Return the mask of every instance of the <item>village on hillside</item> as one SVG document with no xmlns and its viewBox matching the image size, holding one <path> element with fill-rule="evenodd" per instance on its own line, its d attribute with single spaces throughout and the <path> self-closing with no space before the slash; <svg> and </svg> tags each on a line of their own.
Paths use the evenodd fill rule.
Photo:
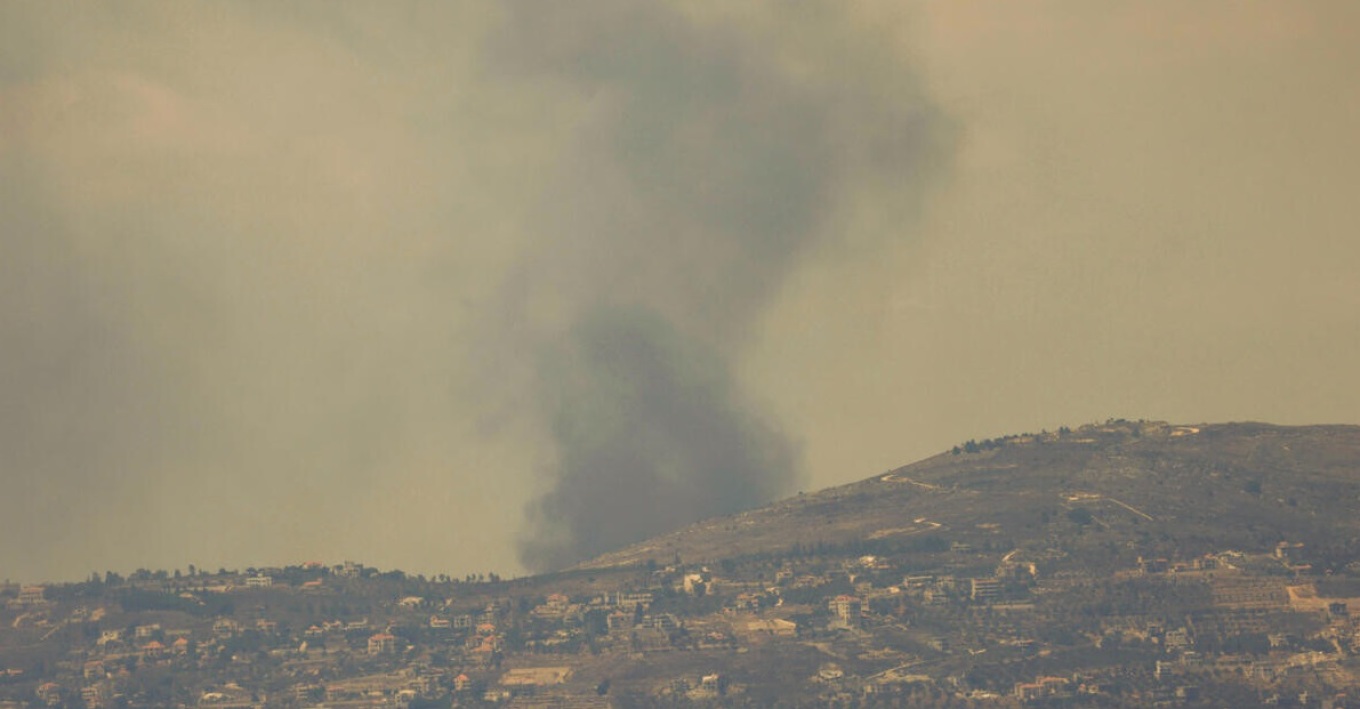
<svg viewBox="0 0 1360 709">
<path fill-rule="evenodd" d="M 564 573 L 527 579 L 415 577 L 350 563 L 236 571 L 140 571 L 126 578 L 110 573 L 76 584 L 6 587 L 0 591 L 0 706 L 144 707 L 161 706 L 261 707 L 460 706 L 551 707 L 710 706 L 1197 706 L 1203 697 L 1282 706 L 1325 707 L 1360 706 L 1355 686 L 1360 657 L 1360 605 L 1360 585 L 1314 575 L 1294 558 L 1302 550 L 1284 541 L 1270 554 L 1227 551 L 1184 559 L 1149 558 L 1111 575 L 1045 572 L 1061 549 L 1039 554 L 950 543 L 944 535 L 929 535 L 894 554 L 877 555 L 862 548 L 792 548 L 784 553 L 702 566 L 674 563 Z"/>
</svg>

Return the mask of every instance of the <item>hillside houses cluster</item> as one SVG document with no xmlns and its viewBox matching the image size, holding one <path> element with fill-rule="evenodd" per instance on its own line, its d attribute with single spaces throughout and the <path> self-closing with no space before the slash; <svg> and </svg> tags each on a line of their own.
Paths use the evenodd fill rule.
<svg viewBox="0 0 1360 709">
<path fill-rule="evenodd" d="M 49 663 L 11 651 L 0 656 L 0 700 L 50 706 L 407 706 L 440 701 L 463 706 L 624 706 L 623 697 L 710 703 L 751 701 L 781 683 L 827 701 L 953 698 L 1002 706 L 1035 705 L 1086 698 L 1138 698 L 1173 706 L 1193 703 L 1206 687 L 1228 676 L 1263 695 L 1306 686 L 1313 706 L 1347 706 L 1313 679 L 1345 675 L 1360 650 L 1359 599 L 1327 597 L 1306 577 L 1289 571 L 1283 556 L 1226 553 L 1185 560 L 1144 559 L 1114 576 L 1095 577 L 1070 571 L 1045 575 L 1043 565 L 1012 552 L 982 564 L 983 552 L 960 556 L 950 563 L 924 570 L 916 558 L 867 555 L 815 555 L 707 565 L 670 565 L 585 572 L 523 581 L 429 580 L 352 565 L 299 567 L 6 590 L 0 649 L 51 642 L 62 659 Z M 1120 658 L 1101 667 L 1023 674 L 1023 667 L 1044 668 L 1071 654 Z M 1000 658 L 1015 676 L 990 678 L 957 668 Z M 637 663 L 675 670 L 638 680 L 620 669 Z M 1147 606 L 1142 589 L 1156 587 L 1177 600 L 1166 606 Z M 1056 636 L 1049 621 L 1056 614 L 1071 614 L 1070 633 Z M 810 663 L 767 664 L 803 647 Z M 1272 562 L 1282 572 L 1271 575 L 1245 570 Z"/>
</svg>

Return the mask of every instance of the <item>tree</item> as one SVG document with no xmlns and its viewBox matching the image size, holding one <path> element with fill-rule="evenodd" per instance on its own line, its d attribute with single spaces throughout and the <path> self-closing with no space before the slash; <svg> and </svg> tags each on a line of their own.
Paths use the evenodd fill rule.
<svg viewBox="0 0 1360 709">
<path fill-rule="evenodd" d="M 589 639 L 598 636 L 608 635 L 608 614 L 605 610 L 596 608 L 588 611 L 584 614 L 582 626 L 584 632 Z"/>
</svg>

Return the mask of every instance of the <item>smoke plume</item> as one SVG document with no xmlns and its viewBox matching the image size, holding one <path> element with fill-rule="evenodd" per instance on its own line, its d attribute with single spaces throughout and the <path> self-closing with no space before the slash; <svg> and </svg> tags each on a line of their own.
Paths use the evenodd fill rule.
<svg viewBox="0 0 1360 709">
<path fill-rule="evenodd" d="M 1352 186 L 1360 182 L 1354 3 L 1141 3 L 1127 12 L 1084 12 L 1081 0 L 1032 5 L 879 0 L 615 0 L 456 2 L 329 0 L 322 3 L 0 3 L 0 521 L 0 577 L 28 581 L 75 579 L 106 570 L 241 567 L 350 559 L 409 572 L 440 573 L 555 567 L 701 517 L 759 503 L 793 489 L 842 483 L 987 430 L 1004 433 L 1121 415 L 1304 423 L 1357 420 L 1354 262 L 1360 261 Z M 929 192 L 930 219 L 915 218 Z"/>
<path fill-rule="evenodd" d="M 0 4 L 0 478 L 0 517 L 21 533 L 0 537 L 0 570 L 13 579 L 72 579 L 105 570 L 262 565 L 349 558 L 414 572 L 505 569 L 517 551 L 532 568 L 553 568 L 705 516 L 754 505 L 789 491 L 801 475 L 799 449 L 752 391 L 748 357 L 794 272 L 853 250 L 861 259 L 881 245 L 863 234 L 898 234 L 949 152 L 948 129 L 922 93 L 901 43 L 904 23 L 871 21 L 872 5 L 814 2 L 361 3 L 342 0 L 320 4 L 250 5 L 151 3 L 78 11 L 60 4 Z"/>
<path fill-rule="evenodd" d="M 834 234 L 854 210 L 870 209 L 907 218 L 947 152 L 948 129 L 899 53 L 828 3 L 814 10 L 779 3 L 766 12 L 706 19 L 663 4 L 598 0 L 587 4 L 517 4 L 494 48 L 507 81 L 536 81 L 561 94 L 573 135 L 531 216 L 535 243 L 506 285 L 497 320 L 524 335 L 511 341 L 535 353 L 530 399 L 556 450 L 545 492 L 530 504 L 520 555 L 530 569 L 553 569 L 697 520 L 757 505 L 789 491 L 800 475 L 797 447 L 742 390 L 733 369 L 786 278 L 812 249 L 839 245 Z"/>
</svg>

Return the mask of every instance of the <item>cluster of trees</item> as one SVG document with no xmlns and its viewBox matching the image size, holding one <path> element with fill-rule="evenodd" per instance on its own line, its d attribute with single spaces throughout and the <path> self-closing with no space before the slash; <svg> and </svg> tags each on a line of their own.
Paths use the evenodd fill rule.
<svg viewBox="0 0 1360 709">
<path fill-rule="evenodd" d="M 970 439 L 961 446 L 956 445 L 951 450 L 952 455 L 958 455 L 961 453 L 975 453 L 1000 447 L 1004 445 L 1004 441 L 1000 441 L 996 439 L 985 439 L 980 443 L 974 439 Z"/>
<path fill-rule="evenodd" d="M 178 581 L 188 579 L 240 576 L 242 571 L 223 568 L 214 573 L 189 564 L 186 571 L 140 568 L 126 575 L 115 571 L 93 572 L 83 582 L 54 584 L 47 587 L 47 598 L 54 600 L 99 596 L 108 590 L 131 587 L 142 583 Z M 500 583 L 506 580 L 497 573 L 470 573 L 461 578 L 453 578 L 445 574 L 439 574 L 428 578 L 423 575 L 409 575 L 400 570 L 381 571 L 370 567 L 362 567 L 359 577 L 402 583 L 407 590 L 430 591 L 433 587 L 441 585 Z M 244 575 L 253 576 L 264 573 L 271 575 L 276 585 L 298 586 L 307 581 L 332 576 L 332 570 L 328 567 L 289 566 L 279 569 L 258 569 L 251 567 L 244 570 Z M 18 587 L 7 582 L 0 585 L 0 598 L 17 596 Z"/>
<path fill-rule="evenodd" d="M 954 446 L 951 450 L 952 455 L 958 455 L 964 453 L 976 453 L 1002 447 L 1011 441 L 1022 438 L 1033 438 L 1036 434 L 1028 433 L 1015 434 L 981 440 L 971 439 L 963 444 Z M 1142 437 L 1142 424 L 1147 422 L 1140 418 L 1136 423 L 1122 418 L 1112 418 L 1106 420 L 1104 425 L 1109 426 L 1127 425 L 1134 424 L 1127 432 L 1135 438 Z M 1061 426 L 1058 430 L 1059 437 L 1066 437 L 1072 433 L 1072 429 L 1067 426 Z M 1044 430 L 1038 435 L 1043 436 L 1048 435 L 1048 430 Z"/>
<path fill-rule="evenodd" d="M 179 611 L 198 616 L 232 616 L 235 612 L 235 604 L 229 596 L 209 593 L 199 594 L 195 599 L 185 598 L 176 594 L 135 588 L 126 588 L 119 591 L 115 596 L 119 604 L 127 612 L 156 611 Z"/>
</svg>

